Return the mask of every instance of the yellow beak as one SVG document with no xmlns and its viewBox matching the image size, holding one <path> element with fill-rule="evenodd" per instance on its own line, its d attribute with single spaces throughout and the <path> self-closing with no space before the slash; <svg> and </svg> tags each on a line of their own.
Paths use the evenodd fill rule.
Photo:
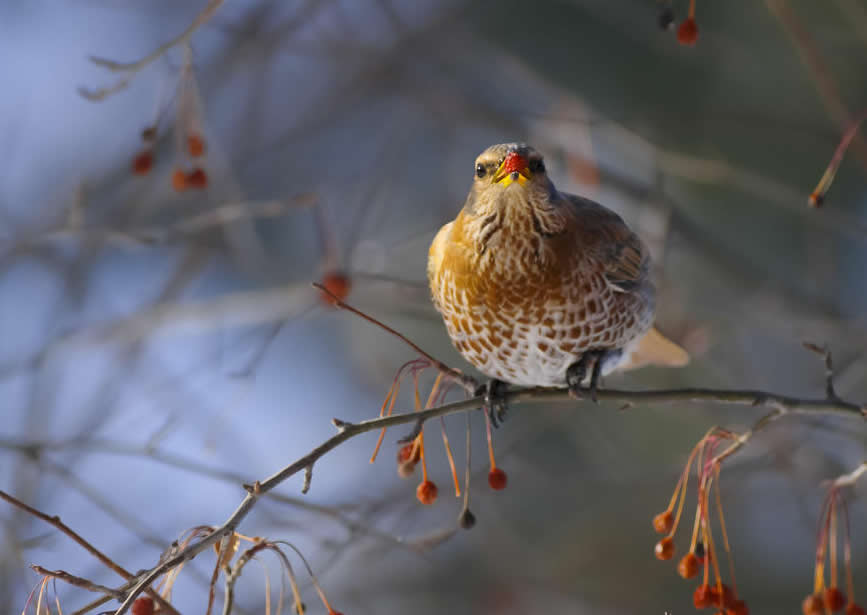
<svg viewBox="0 0 867 615">
<path fill-rule="evenodd" d="M 524 169 L 507 171 L 506 168 L 507 161 L 504 161 L 500 166 L 494 176 L 494 182 L 502 185 L 506 187 L 516 182 L 523 186 L 530 178 L 530 169 L 525 167 Z"/>
</svg>

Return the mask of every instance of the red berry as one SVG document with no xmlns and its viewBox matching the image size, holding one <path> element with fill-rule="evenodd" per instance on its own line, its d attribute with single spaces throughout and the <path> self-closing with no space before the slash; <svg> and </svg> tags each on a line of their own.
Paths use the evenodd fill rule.
<svg viewBox="0 0 867 615">
<path fill-rule="evenodd" d="M 838 587 L 827 587 L 824 592 L 823 597 L 823 601 L 826 608 L 831 612 L 835 612 L 843 609 L 847 602 L 845 594 Z"/>
<path fill-rule="evenodd" d="M 731 587 L 725 584 L 721 584 L 712 586 L 712 592 L 714 600 L 713 604 L 721 608 L 729 608 L 735 603 L 735 596 Z"/>
<path fill-rule="evenodd" d="M 656 544 L 654 549 L 655 555 L 659 560 L 668 560 L 673 557 L 675 549 L 672 537 L 664 537 Z"/>
<path fill-rule="evenodd" d="M 824 611 L 824 607 L 822 595 L 818 593 L 809 595 L 805 598 L 802 604 L 802 611 L 804 615 L 823 615 Z"/>
<path fill-rule="evenodd" d="M 154 606 L 153 599 L 148 596 L 143 596 L 136 599 L 132 604 L 131 611 L 133 615 L 153 615 L 154 611 Z"/>
<path fill-rule="evenodd" d="M 423 505 L 432 505 L 436 499 L 438 492 L 436 485 L 432 481 L 426 480 L 419 484 L 416 494 L 418 499 Z"/>
<path fill-rule="evenodd" d="M 132 163 L 132 172 L 137 175 L 145 175 L 149 173 L 153 165 L 153 156 L 151 150 L 144 150 L 137 154 Z"/>
<path fill-rule="evenodd" d="M 337 272 L 328 272 L 323 278 L 322 285 L 340 301 L 344 301 L 348 295 L 351 289 L 351 282 L 348 277 L 341 273 Z M 333 305 L 335 302 L 331 296 L 323 292 L 321 295 L 324 302 Z"/>
<path fill-rule="evenodd" d="M 702 609 L 711 606 L 712 600 L 712 593 L 711 588 L 707 583 L 699 585 L 694 592 L 693 597 L 693 602 L 696 609 Z"/>
<path fill-rule="evenodd" d="M 672 512 L 669 509 L 656 515 L 653 519 L 653 527 L 656 532 L 664 535 L 672 530 L 674 520 Z"/>
<path fill-rule="evenodd" d="M 172 185 L 174 189 L 179 192 L 185 191 L 188 186 L 187 181 L 187 176 L 182 169 L 177 169 L 173 170 L 172 177 Z"/>
<path fill-rule="evenodd" d="M 690 552 L 683 556 L 678 563 L 677 570 L 678 574 L 685 579 L 689 579 L 692 578 L 698 574 L 700 567 L 699 561 L 695 554 Z"/>
<path fill-rule="evenodd" d="M 489 486 L 495 490 L 503 490 L 507 485 L 507 474 L 502 469 L 494 467 L 489 473 L 488 478 Z"/>
<path fill-rule="evenodd" d="M 690 17 L 685 20 L 678 28 L 677 35 L 678 42 L 683 45 L 691 46 L 696 43 L 698 36 L 698 28 L 694 19 Z"/>
<path fill-rule="evenodd" d="M 736 600 L 726 611 L 726 615 L 749 615 L 749 610 L 744 600 Z"/>
<path fill-rule="evenodd" d="M 200 157 L 204 152 L 205 146 L 203 138 L 199 135 L 195 134 L 190 134 L 187 138 L 187 147 L 189 154 L 193 157 Z"/>
<path fill-rule="evenodd" d="M 196 168 L 186 176 L 186 182 L 188 186 L 192 188 L 203 189 L 207 187 L 208 181 L 207 175 L 203 169 L 199 168 Z"/>
<path fill-rule="evenodd" d="M 853 602 L 848 604 L 845 610 L 845 615 L 865 615 L 865 610 L 860 606 Z"/>
</svg>

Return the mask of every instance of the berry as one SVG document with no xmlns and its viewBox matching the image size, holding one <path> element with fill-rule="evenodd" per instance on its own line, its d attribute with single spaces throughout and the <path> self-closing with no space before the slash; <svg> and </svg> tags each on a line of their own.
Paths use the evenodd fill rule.
<svg viewBox="0 0 867 615">
<path fill-rule="evenodd" d="M 865 610 L 860 606 L 853 602 L 848 604 L 845 610 L 845 615 L 865 615 Z"/>
<path fill-rule="evenodd" d="M 672 537 L 663 537 L 655 546 L 654 553 L 658 560 L 668 560 L 673 557 L 675 549 Z"/>
<path fill-rule="evenodd" d="M 688 579 L 692 578 L 698 574 L 700 567 L 699 561 L 694 553 L 690 552 L 683 556 L 679 562 L 677 567 L 677 571 L 680 576 L 685 579 Z"/>
<path fill-rule="evenodd" d="M 432 505 L 437 498 L 438 490 L 435 484 L 432 481 L 426 480 L 419 484 L 416 494 L 418 499 L 423 505 Z"/>
<path fill-rule="evenodd" d="M 711 606 L 712 600 L 712 593 L 711 588 L 707 583 L 699 585 L 694 592 L 693 597 L 693 602 L 696 609 L 702 609 Z"/>
<path fill-rule="evenodd" d="M 459 524 L 462 529 L 470 529 L 474 526 L 476 522 L 476 518 L 474 514 L 468 509 L 461 514 L 459 521 Z"/>
<path fill-rule="evenodd" d="M 140 175 L 145 175 L 149 173 L 153 165 L 153 153 L 149 150 L 144 150 L 139 153 L 136 156 L 133 160 L 132 169 L 133 174 Z"/>
<path fill-rule="evenodd" d="M 207 187 L 208 181 L 207 175 L 203 169 L 199 168 L 196 168 L 186 176 L 186 185 L 192 188 L 203 189 Z"/>
<path fill-rule="evenodd" d="M 191 157 L 199 157 L 203 155 L 205 147 L 204 140 L 200 135 L 194 134 L 190 134 L 187 138 L 187 148 Z"/>
<path fill-rule="evenodd" d="M 136 599 L 132 604 L 131 611 L 133 615 L 153 615 L 154 611 L 154 606 L 153 599 L 148 596 L 143 596 Z"/>
<path fill-rule="evenodd" d="M 804 615 L 823 615 L 824 611 L 824 607 L 822 595 L 818 593 L 809 595 L 805 598 L 802 604 L 802 611 Z"/>
<path fill-rule="evenodd" d="M 660 534 L 666 534 L 670 532 L 673 526 L 674 521 L 672 512 L 669 509 L 656 515 L 653 519 L 653 527 L 656 532 Z"/>
<path fill-rule="evenodd" d="M 823 601 L 826 609 L 832 612 L 835 612 L 843 609 L 847 602 L 845 594 L 838 587 L 827 587 L 824 592 L 823 597 Z"/>
<path fill-rule="evenodd" d="M 323 278 L 322 285 L 340 301 L 344 301 L 348 295 L 351 289 L 351 283 L 348 277 L 341 273 L 333 271 L 326 274 Z M 329 304 L 334 304 L 334 299 L 326 293 L 321 293 L 323 301 Z"/>
<path fill-rule="evenodd" d="M 503 490 L 507 485 L 507 475 L 502 469 L 494 467 L 489 473 L 488 478 L 489 486 L 495 490 Z"/>
<path fill-rule="evenodd" d="M 725 584 L 721 585 L 722 592 L 721 594 L 718 586 L 713 587 L 716 599 L 715 604 L 722 608 L 730 608 L 735 602 L 735 598 L 734 593 L 731 587 Z"/>
<path fill-rule="evenodd" d="M 179 192 L 185 191 L 188 186 L 187 181 L 187 176 L 182 169 L 177 168 L 173 171 L 172 176 L 172 185 L 175 190 Z"/>
<path fill-rule="evenodd" d="M 690 46 L 694 45 L 696 43 L 698 36 L 698 28 L 694 18 L 690 17 L 682 22 L 677 31 L 677 38 L 679 43 L 683 45 Z"/>
<path fill-rule="evenodd" d="M 726 611 L 726 615 L 749 615 L 749 610 L 744 600 L 736 600 Z"/>
</svg>

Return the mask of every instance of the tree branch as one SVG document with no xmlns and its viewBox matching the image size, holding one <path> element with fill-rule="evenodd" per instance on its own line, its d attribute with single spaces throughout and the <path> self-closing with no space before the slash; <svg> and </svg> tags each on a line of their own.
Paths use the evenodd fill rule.
<svg viewBox="0 0 867 615">
<path fill-rule="evenodd" d="M 236 509 L 225 522 L 211 533 L 162 561 L 147 572 L 130 592 L 114 615 L 123 615 L 138 595 L 162 574 L 191 559 L 233 532 L 252 509 L 260 497 L 309 466 L 346 441 L 361 434 L 388 427 L 426 421 L 432 418 L 465 412 L 480 408 L 485 400 L 481 395 L 465 400 L 446 404 L 430 409 L 352 423 L 334 419 L 338 433 L 317 446 L 308 453 L 264 480 L 245 486 L 247 494 Z M 837 399 L 802 399 L 763 391 L 707 389 L 692 388 L 648 391 L 597 390 L 597 399 L 633 406 L 639 404 L 701 402 L 771 408 L 775 411 L 764 417 L 726 451 L 729 456 L 742 446 L 753 433 L 769 422 L 786 414 L 834 414 L 862 418 L 867 417 L 867 407 Z M 548 403 L 558 401 L 573 401 L 566 389 L 536 387 L 505 392 L 506 403 Z"/>
</svg>

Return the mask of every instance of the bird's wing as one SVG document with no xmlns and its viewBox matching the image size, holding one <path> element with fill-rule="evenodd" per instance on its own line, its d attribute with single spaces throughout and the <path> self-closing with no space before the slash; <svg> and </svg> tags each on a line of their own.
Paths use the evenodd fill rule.
<svg viewBox="0 0 867 615">
<path fill-rule="evenodd" d="M 579 240 L 584 248 L 603 266 L 605 278 L 617 292 L 632 292 L 647 282 L 649 267 L 649 252 L 638 236 L 630 230 L 620 216 L 594 201 L 574 195 L 564 194 L 576 211 L 579 229 Z"/>
</svg>

